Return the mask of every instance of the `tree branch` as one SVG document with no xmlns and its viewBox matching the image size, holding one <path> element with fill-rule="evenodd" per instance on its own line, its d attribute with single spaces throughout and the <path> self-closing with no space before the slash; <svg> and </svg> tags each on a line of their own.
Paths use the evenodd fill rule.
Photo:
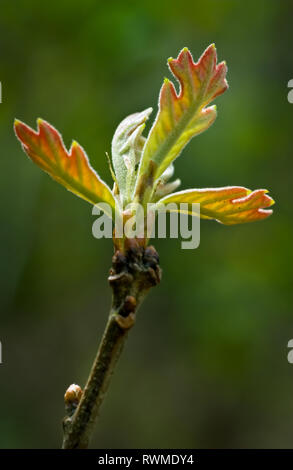
<svg viewBox="0 0 293 470">
<path fill-rule="evenodd" d="M 79 393 L 79 386 L 71 385 L 65 394 L 65 403 L 66 415 L 63 421 L 64 438 L 63 443 L 63 449 L 87 448 L 102 403 L 105 397 L 109 384 L 112 375 L 123 348 L 128 332 L 135 323 L 137 309 L 152 286 L 158 285 L 161 278 L 161 270 L 159 266 L 159 259 L 156 251 L 152 246 L 145 248 L 141 246 L 134 240 L 128 240 L 125 252 L 117 251 L 113 256 L 109 279 L 108 279 L 113 291 L 112 306 L 107 324 L 94 362 L 86 385 L 83 393 Z M 77 392 L 74 387 L 78 388 Z"/>
</svg>

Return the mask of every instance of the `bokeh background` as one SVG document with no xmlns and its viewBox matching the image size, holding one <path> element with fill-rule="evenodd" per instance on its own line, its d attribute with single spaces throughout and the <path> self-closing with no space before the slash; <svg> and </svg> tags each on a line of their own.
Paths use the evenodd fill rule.
<svg viewBox="0 0 293 470">
<path fill-rule="evenodd" d="M 216 42 L 219 59 L 228 61 L 230 90 L 217 100 L 218 118 L 210 130 L 193 140 L 176 163 L 176 173 L 182 180 L 182 188 L 243 185 L 253 189 L 267 187 L 276 201 L 274 216 L 263 222 L 228 228 L 214 222 L 201 222 L 201 246 L 193 251 L 180 249 L 180 240 L 155 240 L 164 273 L 161 285 L 153 290 L 143 306 L 115 374 L 92 443 L 93 448 L 276 448 L 293 447 L 293 367 L 287 360 L 288 342 L 293 336 L 292 313 L 292 106 L 287 102 L 287 82 L 293 78 L 292 31 L 293 1 L 257 0 L 249 1 L 235 0 L 119 2 L 97 2 L 93 0 L 40 2 L 31 0 L 16 2 L 2 0 L 0 7 L 0 76 L 3 92 L 0 108 L 1 178 L 1 302 L 0 335 L 3 351 L 3 363 L 0 367 L 0 448 L 49 448 L 61 446 L 64 390 L 73 382 L 84 384 L 107 318 L 111 293 L 106 280 L 112 253 L 111 240 L 95 240 L 90 232 L 93 221 L 90 205 L 69 193 L 43 173 L 25 157 L 11 127 L 16 116 L 34 127 L 40 115 L 62 131 L 67 147 L 75 138 L 85 147 L 95 168 L 110 185 L 111 179 L 105 157 L 115 128 L 126 115 L 153 106 L 156 113 L 158 93 L 164 76 L 170 77 L 165 60 L 187 45 L 196 59 L 210 43 Z"/>
</svg>

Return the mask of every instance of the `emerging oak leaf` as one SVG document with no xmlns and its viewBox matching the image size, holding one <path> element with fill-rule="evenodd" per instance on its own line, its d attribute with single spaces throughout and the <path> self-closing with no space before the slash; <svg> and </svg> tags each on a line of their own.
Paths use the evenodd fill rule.
<svg viewBox="0 0 293 470">
<path fill-rule="evenodd" d="M 16 135 L 20 141 L 24 150 L 31 160 L 44 170 L 55 180 L 64 186 L 70 191 L 89 202 L 93 204 L 98 204 L 105 201 L 115 210 L 115 200 L 109 187 L 103 182 L 95 171 L 90 165 L 87 155 L 81 146 L 75 140 L 72 144 L 69 153 L 66 149 L 61 136 L 55 128 L 42 119 L 38 119 L 38 132 L 16 119 L 14 127 Z"/>
<path fill-rule="evenodd" d="M 145 127 L 145 123 L 152 111 L 152 107 L 141 112 L 132 114 L 124 119 L 117 128 L 114 134 L 112 142 L 112 157 L 113 165 L 122 203 L 130 201 L 137 174 L 137 168 L 140 160 L 143 147 L 145 143 L 145 138 L 141 135 Z"/>
<path fill-rule="evenodd" d="M 226 90 L 228 86 L 225 78 L 227 70 L 225 62 L 217 63 L 217 56 L 215 46 L 211 44 L 195 64 L 191 54 L 186 47 L 181 51 L 176 59 L 170 58 L 168 62 L 169 68 L 180 84 L 180 90 L 177 95 L 173 83 L 166 79 L 161 89 L 159 101 L 159 110 L 154 124 L 150 132 L 145 145 L 139 171 L 136 190 L 137 197 L 141 200 L 150 199 L 153 184 L 180 153 L 189 140 L 207 129 L 214 121 L 216 117 L 216 106 L 206 107 L 211 101 Z"/>
<path fill-rule="evenodd" d="M 192 215 L 198 215 L 198 213 L 193 213 L 192 206 L 193 203 L 200 203 L 200 217 L 207 219 L 214 219 L 226 225 L 231 225 L 255 221 L 263 219 L 269 216 L 273 212 L 270 210 L 264 210 L 274 204 L 273 199 L 265 193 L 269 192 L 262 189 L 251 191 L 243 187 L 225 187 L 221 188 L 199 189 L 191 189 L 174 193 L 161 199 L 158 203 L 167 208 L 167 204 L 174 203 L 177 205 L 178 211 L 180 211 L 180 203 L 187 203 L 188 213 Z"/>
</svg>

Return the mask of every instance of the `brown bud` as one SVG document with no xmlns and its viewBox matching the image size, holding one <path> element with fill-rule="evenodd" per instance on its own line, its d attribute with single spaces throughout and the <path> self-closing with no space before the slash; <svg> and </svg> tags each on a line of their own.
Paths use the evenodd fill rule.
<svg viewBox="0 0 293 470">
<path fill-rule="evenodd" d="M 115 319 L 117 323 L 120 327 L 121 329 L 126 330 L 130 329 L 135 323 L 135 315 L 134 313 L 130 313 L 128 316 L 124 317 L 121 315 L 117 315 L 116 314 Z"/>
<path fill-rule="evenodd" d="M 136 303 L 136 298 L 130 295 L 128 296 L 126 296 L 123 307 L 123 311 L 124 310 L 126 314 L 128 314 L 135 311 L 137 301 Z"/>
<path fill-rule="evenodd" d="M 126 258 L 122 252 L 117 250 L 113 256 L 112 259 L 112 264 L 113 268 L 116 272 L 117 273 L 121 272 L 125 267 L 126 263 Z"/>
<path fill-rule="evenodd" d="M 82 394 L 82 390 L 80 386 L 76 384 L 71 384 L 66 391 L 64 396 L 65 404 L 67 405 L 78 404 L 81 398 Z"/>
<path fill-rule="evenodd" d="M 153 246 L 149 246 L 145 249 L 144 254 L 144 262 L 147 267 L 152 267 L 150 268 L 156 269 L 159 264 L 159 256 L 157 252 Z"/>
</svg>

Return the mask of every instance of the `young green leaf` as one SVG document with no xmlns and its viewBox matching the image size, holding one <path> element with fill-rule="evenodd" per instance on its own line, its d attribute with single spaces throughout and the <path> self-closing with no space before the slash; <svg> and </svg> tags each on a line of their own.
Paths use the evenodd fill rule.
<svg viewBox="0 0 293 470">
<path fill-rule="evenodd" d="M 113 137 L 112 144 L 112 155 L 113 165 L 119 190 L 122 200 L 130 201 L 131 195 L 135 181 L 137 166 L 140 160 L 142 149 L 145 143 L 145 138 L 141 135 L 144 129 L 146 121 L 152 111 L 152 107 L 141 112 L 133 114 L 125 118 L 118 126 Z"/>
<path fill-rule="evenodd" d="M 231 225 L 255 221 L 263 219 L 269 216 L 273 211 L 264 209 L 274 204 L 273 199 L 265 193 L 268 191 L 260 189 L 252 192 L 246 188 L 242 187 L 224 187 L 222 188 L 200 189 L 193 189 L 177 192 L 163 198 L 158 201 L 158 205 L 162 204 L 166 206 L 170 203 L 174 203 L 178 205 L 178 211 L 180 211 L 180 203 L 188 203 L 188 214 L 199 215 L 192 212 L 192 203 L 200 203 L 200 217 L 207 219 L 214 219 L 226 225 Z"/>
<path fill-rule="evenodd" d="M 154 181 L 159 177 L 179 154 L 191 138 L 206 130 L 214 121 L 216 117 L 216 106 L 206 107 L 211 101 L 226 90 L 228 86 L 225 78 L 227 70 L 225 62 L 217 63 L 217 56 L 215 46 L 211 45 L 206 50 L 197 63 L 194 63 L 191 53 L 186 47 L 181 51 L 176 59 L 169 58 L 168 62 L 169 68 L 180 84 L 180 90 L 177 94 L 172 82 L 166 79 L 161 89 L 159 101 L 159 110 L 154 124 L 150 132 L 145 145 L 137 179 L 136 194 L 139 199 L 149 198 Z"/>
<path fill-rule="evenodd" d="M 174 167 L 173 163 L 171 163 L 164 172 L 158 180 L 157 180 L 155 189 L 152 198 L 151 202 L 155 202 L 157 201 L 168 194 L 176 190 L 181 183 L 181 180 L 177 178 L 176 180 L 170 182 L 169 180 L 173 177 L 174 171 Z"/>
<path fill-rule="evenodd" d="M 103 202 L 108 203 L 115 210 L 115 200 L 109 187 L 100 178 L 93 168 L 90 166 L 88 158 L 82 147 L 75 140 L 72 144 L 69 153 L 66 149 L 61 136 L 55 128 L 42 119 L 38 119 L 38 130 L 37 132 L 18 120 L 15 120 L 15 132 L 22 145 L 23 149 L 30 158 L 35 163 L 45 171 L 55 180 L 64 186 L 70 191 L 94 205 Z"/>
</svg>

